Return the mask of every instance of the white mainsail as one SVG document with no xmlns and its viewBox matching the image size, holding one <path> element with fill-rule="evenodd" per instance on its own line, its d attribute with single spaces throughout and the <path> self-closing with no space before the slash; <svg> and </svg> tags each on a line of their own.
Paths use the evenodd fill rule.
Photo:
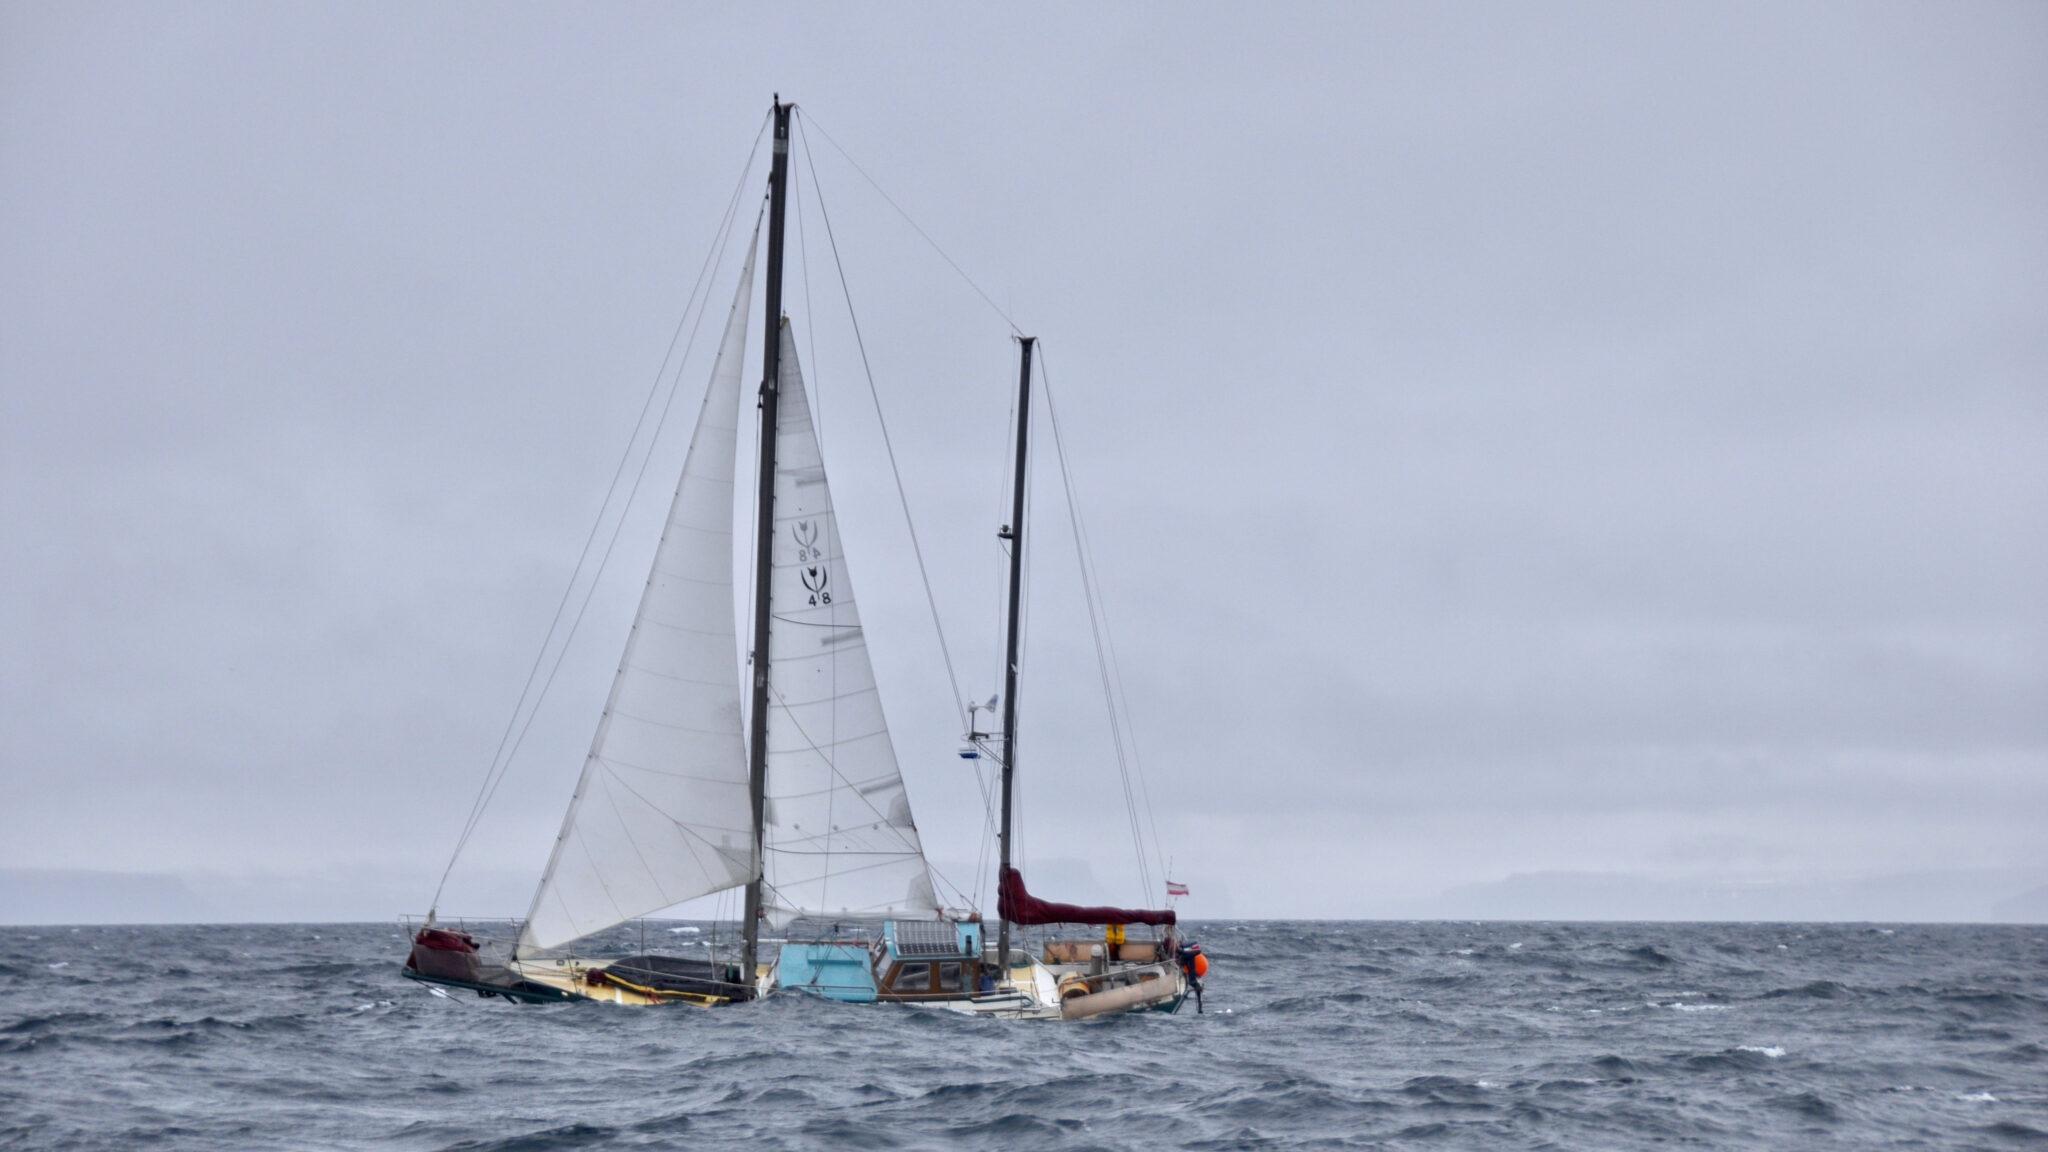
<svg viewBox="0 0 2048 1152">
<path fill-rule="evenodd" d="M 672 506 L 607 705 L 518 944 L 519 954 L 550 948 L 690 899 L 750 882 L 755 871 L 732 582 L 734 479 L 738 411 L 754 262 L 752 243 Z"/>
<path fill-rule="evenodd" d="M 777 924 L 801 915 L 832 918 L 933 917 L 940 912 L 886 723 L 855 601 L 791 328 L 784 322 L 781 332 L 772 562 L 769 713 L 767 718 L 764 906 Z"/>
</svg>

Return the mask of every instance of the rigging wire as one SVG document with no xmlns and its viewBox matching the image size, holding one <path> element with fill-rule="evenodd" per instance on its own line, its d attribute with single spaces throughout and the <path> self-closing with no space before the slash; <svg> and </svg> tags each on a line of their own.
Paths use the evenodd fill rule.
<svg viewBox="0 0 2048 1152">
<path fill-rule="evenodd" d="M 792 178 L 789 182 L 789 192 L 799 235 L 799 256 L 806 322 L 805 328 L 809 365 L 807 394 L 813 432 L 821 462 L 824 458 L 822 406 L 822 366 L 815 351 L 816 313 L 812 305 L 807 240 L 800 180 Z M 819 908 L 829 907 L 832 840 L 828 837 L 825 842 L 824 865 L 820 875 Z M 838 773 L 832 757 L 820 752 L 834 771 L 827 793 L 826 827 L 835 827 Z M 839 698 L 838 677 L 841 649 L 835 646 L 830 650 L 831 692 L 834 699 Z M 837 731 L 838 709 L 834 706 L 829 717 L 828 746 L 837 749 Z M 830 606 L 828 627 L 836 627 L 841 609 L 839 602 Z"/>
<path fill-rule="evenodd" d="M 430 902 L 430 915 L 436 910 L 453 870 L 511 764 L 546 695 L 590 599 L 588 593 L 564 636 L 554 664 L 528 711 L 527 700 L 564 617 L 564 613 L 591 554 L 591 547 L 598 535 L 648 416 L 693 307 L 700 327 L 705 309 L 697 307 L 699 298 L 730 237 L 731 227 L 768 122 L 765 113 L 733 192 L 640 411 L 543 640 L 534 659 L 482 782 Z M 696 337 L 698 327 L 692 327 L 690 338 L 677 365 L 661 412 L 664 420 Z M 644 458 L 631 492 L 636 492 L 647 465 Z M 650 456 L 661 425 L 658 420 L 647 449 Z M 593 591 L 604 564 L 602 559 L 592 578 Z M 526 712 L 525 727 L 520 727 L 521 712 Z M 630 492 L 624 507 L 630 508 L 632 496 Z"/>
<path fill-rule="evenodd" d="M 812 176 L 812 189 L 827 236 L 872 403 L 930 613 L 957 709 L 964 725 L 968 719 L 966 703 L 937 608 L 922 547 L 917 533 L 865 345 L 851 298 L 850 289 L 836 242 L 824 196 L 815 171 L 814 157 L 803 125 L 811 118 L 803 115 L 797 118 L 799 137 L 803 140 L 806 165 Z"/>
<path fill-rule="evenodd" d="M 1006 323 L 1013 335 L 1022 336 L 1022 330 L 1012 316 L 994 300 L 936 240 L 846 149 L 814 115 L 805 108 L 799 120 L 799 133 L 804 134 L 806 123 L 815 125 L 828 143 L 994 313 Z M 977 763 L 977 784 L 983 785 L 985 810 L 990 828 L 994 828 L 996 799 L 990 785 L 985 784 L 982 767 Z M 1021 797 L 1012 795 L 1012 829 L 1013 855 L 1020 864 L 1023 855 L 1016 851 L 1022 820 Z M 949 677 L 953 682 L 956 699 L 962 701 L 963 720 L 971 726 L 971 714 L 966 711 L 962 693 L 948 653 L 947 663 Z M 977 863 L 977 892 L 981 891 L 981 880 L 993 842 L 992 836 L 984 845 L 984 851 Z M 812 166 L 814 188 L 818 183 L 815 172 L 815 162 L 805 133 L 806 163 Z M 824 207 L 822 190 L 817 191 L 821 214 L 825 219 L 829 239 L 831 235 L 829 214 Z M 1028 555 L 1025 562 L 1027 598 L 1030 566 Z M 920 548 L 918 555 L 920 571 L 923 576 L 924 563 Z M 863 342 L 861 352 L 864 368 L 867 360 Z M 900 473 L 896 478 L 900 497 L 902 490 Z M 896 465 L 892 448 L 889 453 L 893 470 Z M 845 286 L 843 264 L 840 270 L 843 291 Z M 870 371 L 869 385 L 872 398 L 874 387 Z M 999 545 L 999 558 L 1007 555 Z M 878 398 L 875 406 L 879 419 L 880 411 Z M 929 578 L 925 582 L 929 601 Z M 935 604 L 933 610 L 935 625 L 937 618 Z M 1001 621 L 999 617 L 997 630 L 1001 632 Z M 916 543 L 914 528 L 912 534 L 914 547 Z M 1019 663 L 1021 673 L 1022 655 L 1020 651 Z M 856 340 L 860 336 L 856 322 Z M 838 256 L 834 240 L 835 261 Z M 907 502 L 904 510 L 908 521 Z M 1015 415 L 1013 404 L 1013 435 Z M 941 646 L 945 648 L 942 631 Z"/>
<path fill-rule="evenodd" d="M 977 859 L 975 892 L 983 892 L 998 837 L 999 798 L 995 790 L 998 781 L 988 780 L 978 760 L 975 775 L 983 793 L 986 836 Z M 1003 455 L 1004 467 L 997 477 L 994 522 L 1001 524 L 1010 512 L 1008 498 L 1013 467 L 1017 412 L 1014 392 L 1008 392 L 1011 397 Z M 994 614 L 993 635 L 1003 637 L 1007 606 L 1006 589 L 1008 569 L 1008 543 L 998 534 L 993 551 L 996 595 L 991 597 Z M 997 714 L 991 709 L 991 719 Z"/>
<path fill-rule="evenodd" d="M 885 450 L 927 604 L 957 710 L 964 725 L 972 725 L 944 629 L 914 521 L 858 319 L 821 184 L 815 169 L 815 160 L 805 126 L 810 116 L 805 112 L 796 118 L 799 139 L 803 146 L 805 164 L 812 177 L 811 191 L 827 234 L 828 244 L 862 365 L 863 373 Z M 962 890 L 927 860 L 926 864 L 932 875 L 957 895 L 965 896 Z M 799 215 L 800 248 L 803 243 L 803 223 Z M 808 281 L 806 272 L 807 310 L 808 306 Z"/>
<path fill-rule="evenodd" d="M 646 400 L 599 511 L 546 637 L 534 662 L 479 793 L 433 899 L 437 906 L 448 876 L 523 743 L 563 661 L 623 527 L 623 513 L 599 559 L 592 582 L 568 627 L 553 663 L 521 727 L 519 719 L 535 679 L 557 632 L 574 589 L 590 556 L 590 552 L 639 437 L 675 346 L 710 270 L 721 264 L 745 183 L 745 172 L 750 171 L 757 152 L 761 133 L 757 132 L 754 144 L 721 224 L 715 246 L 698 278 Z M 1159 840 L 1141 763 L 1137 759 L 1134 734 L 1126 750 L 1129 706 L 1115 658 L 1105 610 L 1098 604 L 1093 563 L 1068 466 L 1048 379 L 1046 383 L 1047 400 L 1075 543 L 1081 566 L 1098 664 L 1110 720 L 1132 833 L 1138 852 L 1141 877 L 1149 890 L 1151 881 L 1145 859 L 1144 840 L 1138 825 L 1138 796 L 1142 796 L 1147 821 L 1151 823 L 1155 853 Z M 897 460 L 882 411 L 869 357 L 851 299 L 850 289 L 821 188 L 817 188 L 816 197 L 857 344 L 870 397 L 874 407 L 921 580 L 950 683 L 963 720 L 971 726 L 971 719 L 939 617 L 923 552 L 910 511 Z M 964 270 L 829 133 L 821 123 L 820 131 L 828 142 L 996 314 L 1006 321 L 1013 332 L 1021 332 L 1014 320 L 983 291 Z M 676 376 L 656 421 L 654 435 L 657 440 L 669 412 L 680 377 L 692 351 L 708 304 L 697 309 L 697 320 L 676 370 Z M 800 256 L 803 262 L 806 313 L 811 312 L 808 260 L 801 203 L 798 204 Z M 647 455 L 643 457 L 623 507 L 630 509 L 647 471 L 654 444 L 650 440 Z M 818 184 L 813 150 L 809 146 L 804 122 L 814 120 L 807 112 L 798 121 L 799 136 L 804 145 L 806 164 L 812 174 L 814 187 Z M 994 814 L 983 765 L 976 763 L 977 782 L 983 787 L 985 814 L 992 825 Z M 982 858 L 976 869 L 976 887 L 979 891 L 990 843 L 984 843 Z M 1022 825 L 1022 803 L 1013 803 L 1013 838 Z M 809 334 L 812 363 L 816 371 L 815 325 Z M 1031 567 L 1026 556 L 1025 595 L 1028 605 Z M 934 868 L 933 874 L 957 894 L 961 891 Z M 1137 771 L 1137 789 L 1134 796 L 1131 777 L 1133 765 Z M 1120 699 L 1125 716 L 1119 725 L 1118 709 Z M 1041 360 L 1041 380 L 1047 375 Z M 770 317 L 769 323 L 778 323 L 780 318 Z M 1019 652 L 1020 672 L 1024 656 Z M 1013 404 L 1013 435 L 1016 415 Z"/>
<path fill-rule="evenodd" d="M 932 237 L 897 202 L 837 141 L 821 123 L 805 108 L 802 118 L 817 125 L 821 135 L 867 182 L 996 314 L 1003 319 L 1015 335 L 1023 335 L 1022 330 L 1008 313 L 996 303 Z"/>
<path fill-rule="evenodd" d="M 534 707 L 513 743 L 505 765 L 507 769 L 520 748 L 538 713 L 540 704 L 545 698 L 566 656 L 568 646 L 588 609 L 622 532 L 627 516 L 644 480 L 653 455 L 653 441 L 650 441 L 648 453 L 642 458 L 619 519 L 614 525 L 591 582 L 586 589 L 562 646 L 558 651 Z M 655 439 L 659 437 L 661 428 L 665 426 L 682 374 L 680 363 L 675 379 L 670 388 L 655 426 Z M 701 328 L 704 312 L 700 309 L 696 324 L 693 328 L 684 355 L 685 363 Z M 722 264 L 723 254 L 732 234 L 729 230 L 718 250 L 718 262 Z M 542 879 L 542 888 L 546 886 L 553 873 L 553 857 Z M 599 872 L 600 886 L 605 888 L 608 899 L 612 897 L 609 888 L 604 883 L 600 872 L 592 861 L 593 870 Z M 753 237 L 758 238 L 761 214 L 757 214 Z M 498 783 L 502 783 L 506 771 L 501 769 Z M 575 801 L 572 796 L 571 812 L 575 811 Z M 497 784 L 492 785 L 492 794 L 496 791 Z M 536 903 L 541 895 L 537 889 Z M 584 850 L 588 855 L 588 848 L 585 844 Z"/>
<path fill-rule="evenodd" d="M 1157 856 L 1162 846 L 1133 730 L 1127 741 L 1124 731 L 1131 728 L 1132 721 L 1109 626 L 1106 605 L 1102 604 L 1093 558 L 1065 450 L 1045 357 L 1040 357 L 1040 375 L 1062 479 L 1096 650 L 1098 669 L 1102 684 L 1142 881 L 1148 901 L 1153 894 L 1153 881 L 1145 852 L 1145 839 L 1140 830 L 1140 804 L 1150 831 L 1154 860 L 1164 876 L 1165 861 Z"/>
<path fill-rule="evenodd" d="M 913 853 L 922 856 L 921 841 L 913 841 L 896 828 L 888 815 L 874 805 L 856 784 L 845 776 L 830 754 L 825 752 L 796 718 L 796 714 L 778 688 L 771 683 L 770 690 L 798 735 L 825 766 L 833 779 L 830 793 L 836 795 L 838 785 L 842 785 L 876 818 L 876 827 L 889 829 L 906 850 L 898 855 Z M 957 895 L 962 890 L 927 860 L 925 864 L 931 875 Z M 828 831 L 805 838 L 825 844 L 824 856 L 829 870 L 832 833 Z M 767 848 L 770 853 L 794 854 L 796 850 L 789 848 Z M 868 854 L 877 854 L 871 848 Z M 864 867 L 884 866 L 877 864 Z"/>
</svg>

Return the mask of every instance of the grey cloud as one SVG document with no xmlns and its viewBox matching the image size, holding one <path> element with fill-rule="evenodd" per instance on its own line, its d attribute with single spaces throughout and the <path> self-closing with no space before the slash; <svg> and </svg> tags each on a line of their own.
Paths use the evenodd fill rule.
<svg viewBox="0 0 2048 1152">
<path fill-rule="evenodd" d="M 2047 16 L 2025 5 L 1475 8 L 1057 8 L 1022 23 L 1008 12 L 725 8 L 583 14 L 447 5 L 426 12 L 215 5 L 0 8 L 0 523 L 1 867 L 164 873 L 414 874 L 425 902 L 772 90 L 796 96 L 1046 347 L 1159 818 L 1179 873 L 1251 915 L 1422 909 L 1445 888 L 1549 871 L 1821 881 L 1951 865 L 2041 876 L 2048 800 L 2048 397 Z M 967 693 L 995 686 L 1001 454 L 1014 363 L 1005 330 L 820 138 L 810 138 Z M 980 798 L 952 756 L 957 730 L 812 200 L 791 282 L 891 720 L 933 855 L 976 859 Z M 1039 456 L 1025 837 L 1044 859 L 1088 861 L 1110 897 L 1138 899 L 1049 455 Z M 538 867 L 573 779 L 651 542 L 646 499 L 474 856 L 478 878 Z M 663 492 L 681 452 L 672 426 L 648 472 Z M 704 378 L 701 347 L 677 401 L 687 411 Z"/>
</svg>

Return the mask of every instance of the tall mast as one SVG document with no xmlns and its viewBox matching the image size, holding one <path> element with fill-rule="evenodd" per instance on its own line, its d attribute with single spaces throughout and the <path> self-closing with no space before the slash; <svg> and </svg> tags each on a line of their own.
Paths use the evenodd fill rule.
<svg viewBox="0 0 2048 1152">
<path fill-rule="evenodd" d="M 777 425 L 785 214 L 791 105 L 780 101 L 778 93 L 773 105 L 774 135 L 771 177 L 765 300 L 763 379 L 759 394 L 759 465 L 756 510 L 757 522 L 751 654 L 752 689 L 749 734 L 749 789 L 752 819 L 752 847 L 756 868 L 745 892 L 741 981 L 750 993 L 756 981 L 758 941 L 765 865 L 764 838 L 766 735 L 769 700 L 769 653 Z"/>
<path fill-rule="evenodd" d="M 1016 742 L 1025 507 L 1027 487 L 1027 441 L 1032 361 L 1035 337 L 1020 336 L 1021 354 L 1011 521 L 1001 534 L 1010 541 L 1010 559 L 1005 677 L 1003 695 L 1003 751 L 1001 767 L 1001 818 L 999 838 L 999 885 L 1005 881 L 1012 866 L 1012 802 Z M 998 960 L 1001 972 L 1009 971 L 1010 922 L 1004 916 L 999 923 Z"/>
</svg>

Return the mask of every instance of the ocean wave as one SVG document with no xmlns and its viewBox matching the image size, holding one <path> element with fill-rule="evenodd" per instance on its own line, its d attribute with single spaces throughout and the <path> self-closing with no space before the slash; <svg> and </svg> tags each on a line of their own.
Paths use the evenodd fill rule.
<svg viewBox="0 0 2048 1152">
<path fill-rule="evenodd" d="M 1713 1053 L 1694 1054 L 1676 1061 L 1679 1066 L 1690 1072 L 1752 1071 L 1768 1067 L 1772 1061 L 1783 1057 L 1785 1050 L 1777 1047 L 1753 1046 L 1740 1046 Z"/>
<path fill-rule="evenodd" d="M 1224 1116 L 1237 1120 L 1260 1120 L 1283 1119 L 1293 1116 L 1363 1108 L 1391 1109 L 1391 1104 L 1347 1097 L 1333 1086 L 1310 1075 L 1266 1080 L 1207 1098 L 1197 1103 L 1192 1110 L 1199 1114 Z"/>
<path fill-rule="evenodd" d="M 1815 1092 L 1808 1091 L 1771 1097 L 1767 1102 L 1772 1106 L 1810 1120 L 1832 1122 L 1841 1119 L 1840 1108 Z"/>
<path fill-rule="evenodd" d="M 1837 999 L 1850 995 L 1850 989 L 1844 985 L 1835 981 L 1823 979 L 1811 981 L 1794 987 L 1777 988 L 1763 993 L 1761 999 Z"/>
<path fill-rule="evenodd" d="M 0 1024 L 0 1035 L 34 1035 L 45 1034 L 60 1028 L 73 1027 L 99 1022 L 108 1018 L 98 1013 L 65 1010 L 29 1014 Z"/>
<path fill-rule="evenodd" d="M 0 980 L 0 1053 L 37 1073 L 32 1085 L 0 1083 L 0 1146 L 31 1148 L 126 1146 L 510 1149 L 702 1146 L 935 1147 L 1024 1145 L 1051 1152 L 1143 1142 L 1171 1147 L 1482 1146 L 1800 1148 L 1824 1139 L 1853 1148 L 1890 1142 L 2023 1146 L 2048 1124 L 2038 1085 L 2048 1054 L 2038 973 L 2048 969 L 2048 939 L 2037 929 L 1915 927 L 1884 939 L 1859 926 L 1343 924 L 1199 925 L 1201 935 L 1231 945 L 1209 977 L 1209 1014 L 1121 1016 L 1103 1027 L 1016 1024 L 788 996 L 727 1010 L 505 1005 L 460 994 L 441 1000 L 396 975 L 406 944 L 385 926 L 85 930 L 34 940 L 0 928 L 0 955 L 26 979 Z"/>
<path fill-rule="evenodd" d="M 1971 1131 L 1990 1138 L 2030 1147 L 2039 1147 L 2041 1141 L 2048 1140 L 2048 1130 L 2015 1121 L 2007 1120 L 1971 1129 Z"/>
<path fill-rule="evenodd" d="M 547 1152 L 551 1150 L 591 1147 L 611 1141 L 618 1131 L 610 1126 L 579 1123 L 572 1123 L 509 1137 L 477 1140 L 464 1140 L 441 1146 L 441 1152 Z"/>
<path fill-rule="evenodd" d="M 1992 1058 L 2005 1062 L 2028 1064 L 2048 1062 L 2048 1047 L 2037 1041 L 2025 1041 L 1993 1053 Z"/>
<path fill-rule="evenodd" d="M 1632 1082 L 1641 1078 L 1643 1072 L 1636 1063 L 1628 1058 L 1613 1054 L 1608 1054 L 1597 1057 L 1590 1061 L 1591 1067 L 1602 1074 L 1604 1078 L 1626 1082 Z"/>
<path fill-rule="evenodd" d="M 985 1119 L 951 1125 L 944 1131 L 947 1136 L 961 1140 L 985 1138 L 1027 1142 L 1034 1138 L 1060 1139 L 1085 1127 L 1085 1122 L 1075 1118 L 1048 1117 L 1041 1113 L 1019 1111 L 1004 1113 Z"/>
<path fill-rule="evenodd" d="M 1998 1009 L 2021 1007 L 2033 1007 L 2048 1002 L 2038 997 L 2015 991 L 1982 989 L 1954 989 L 1937 992 L 1937 999 L 1945 1004 Z"/>
</svg>

